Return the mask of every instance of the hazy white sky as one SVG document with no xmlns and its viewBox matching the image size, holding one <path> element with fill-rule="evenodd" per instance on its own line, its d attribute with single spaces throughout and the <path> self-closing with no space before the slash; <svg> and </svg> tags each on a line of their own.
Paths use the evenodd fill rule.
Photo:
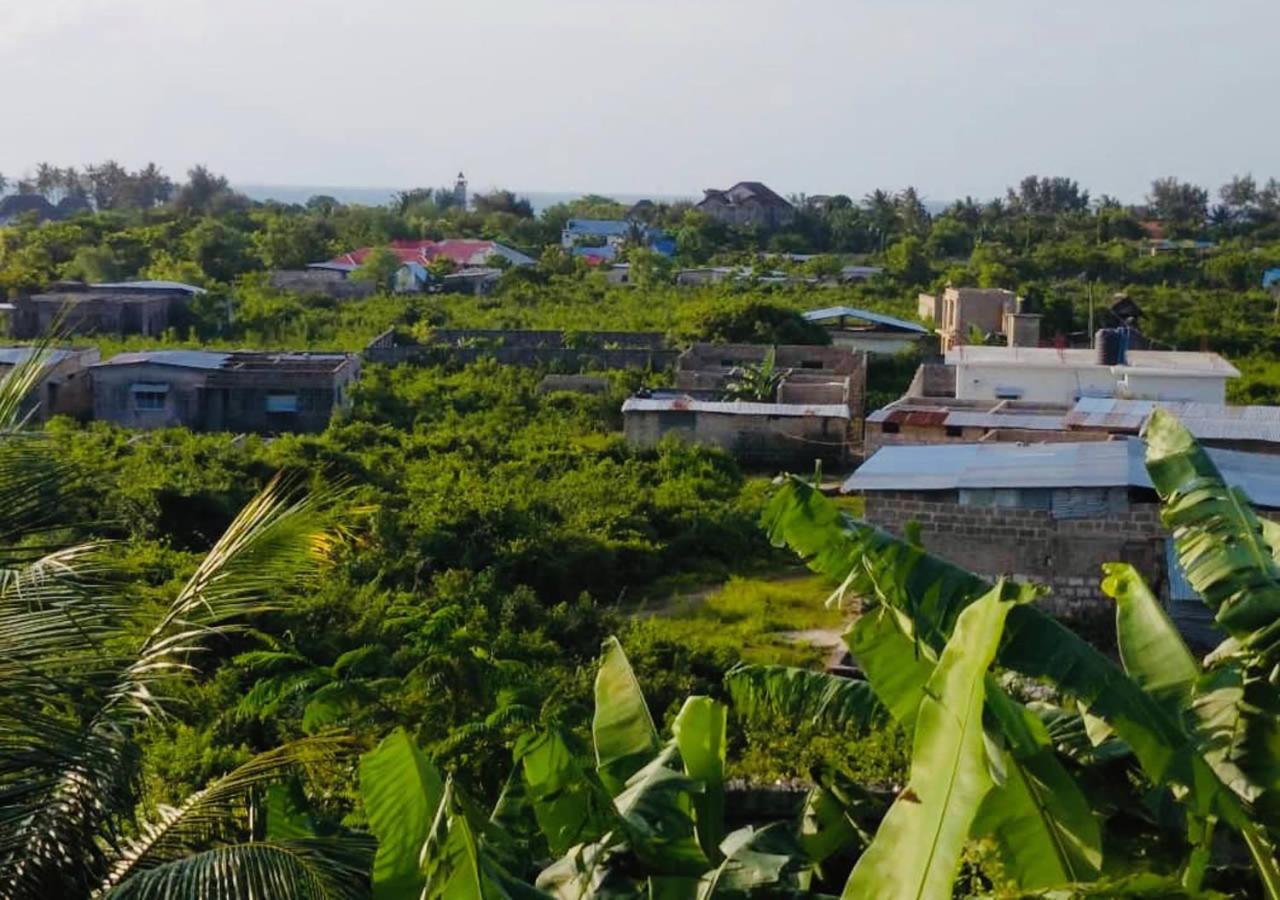
<svg viewBox="0 0 1280 900">
<path fill-rule="evenodd" d="M 744 179 L 764 180 L 780 192 L 850 193 L 914 184 L 931 200 L 993 195 L 1028 172 L 1071 175 L 1093 191 L 1138 200 L 1153 177 L 1173 173 L 1214 187 L 1235 171 L 1280 176 L 1280 0 L 644 0 L 0 0 L 0 78 L 6 106 L 0 133 L 0 172 L 18 176 L 43 159 L 63 166 L 113 158 L 133 167 L 153 159 L 174 176 L 200 161 L 240 183 L 403 186 L 443 184 L 461 167 L 476 186 L 683 194 Z"/>
</svg>

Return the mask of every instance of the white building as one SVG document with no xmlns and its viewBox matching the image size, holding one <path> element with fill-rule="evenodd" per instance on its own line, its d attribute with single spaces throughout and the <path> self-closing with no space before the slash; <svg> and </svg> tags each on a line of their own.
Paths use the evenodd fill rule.
<svg viewBox="0 0 1280 900">
<path fill-rule="evenodd" d="M 1127 350 L 1121 364 L 1103 365 L 1096 350 L 1025 347 L 962 346 L 946 351 L 946 363 L 955 367 L 956 381 L 955 397 L 959 399 L 992 401 L 1009 399 L 1070 405 L 1082 397 L 1105 397 L 1223 404 L 1227 379 L 1239 377 L 1239 370 L 1215 353 L 1142 350 Z"/>
</svg>

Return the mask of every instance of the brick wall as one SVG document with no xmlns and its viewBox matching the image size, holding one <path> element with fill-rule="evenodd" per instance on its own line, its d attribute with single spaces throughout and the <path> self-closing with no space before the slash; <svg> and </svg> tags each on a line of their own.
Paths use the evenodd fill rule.
<svg viewBox="0 0 1280 900">
<path fill-rule="evenodd" d="M 1006 575 L 1047 585 L 1053 593 L 1045 602 L 1049 610 L 1066 618 L 1082 620 L 1111 615 L 1114 603 L 1099 590 L 1103 562 L 1118 561 L 1132 563 L 1158 593 L 1166 586 L 1163 549 L 1167 534 L 1159 520 L 1157 503 L 1141 497 L 1124 504 L 1128 511 L 1110 513 L 1106 518 L 1058 519 L 1048 510 L 959 505 L 956 491 L 919 492 L 879 491 L 866 493 L 866 520 L 899 535 L 908 521 L 919 521 L 926 550 L 984 576 Z"/>
</svg>

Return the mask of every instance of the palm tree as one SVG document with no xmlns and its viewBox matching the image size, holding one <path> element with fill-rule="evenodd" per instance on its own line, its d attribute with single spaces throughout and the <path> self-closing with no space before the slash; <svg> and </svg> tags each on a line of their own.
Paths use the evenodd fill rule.
<svg viewBox="0 0 1280 900">
<path fill-rule="evenodd" d="M 346 750 L 346 740 L 329 733 L 261 754 L 173 808 L 161 806 L 145 817 L 138 789 L 140 755 L 135 735 L 144 724 L 168 715 L 175 685 L 216 640 L 237 631 L 239 619 L 267 608 L 271 587 L 296 576 L 308 562 L 326 559 L 334 545 L 320 497 L 302 497 L 287 479 L 276 478 L 240 513 L 166 609 L 147 621 L 127 627 L 127 587 L 115 569 L 110 547 L 100 542 L 55 547 L 58 505 L 72 474 L 44 433 L 24 430 L 24 405 L 44 368 L 44 347 L 0 380 L 0 684 L 0 898 L 359 897 L 366 885 L 359 844 L 321 838 L 271 787 L 313 764 L 330 764 Z"/>
</svg>

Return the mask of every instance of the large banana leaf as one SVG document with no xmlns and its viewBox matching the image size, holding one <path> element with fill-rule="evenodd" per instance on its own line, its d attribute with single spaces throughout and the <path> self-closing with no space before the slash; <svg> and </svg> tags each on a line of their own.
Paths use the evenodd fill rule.
<svg viewBox="0 0 1280 900">
<path fill-rule="evenodd" d="M 987 795 L 971 830 L 975 836 L 991 835 L 996 840 L 1006 872 L 1024 889 L 1034 889 L 1074 882 L 1086 882 L 1098 877 L 1102 864 L 1101 829 L 1082 790 L 1056 756 L 1046 729 L 1036 715 L 1013 700 L 991 680 L 987 692 L 987 707 L 1006 745 L 1003 767 L 1008 776 Z"/>
<path fill-rule="evenodd" d="M 606 639 L 595 683 L 595 709 L 592 726 L 599 776 L 611 795 L 619 794 L 630 777 L 646 765 L 659 752 L 660 744 L 654 724 L 636 677 L 619 642 L 612 636 Z"/>
<path fill-rule="evenodd" d="M 1161 605 L 1131 565 L 1118 563 L 1104 564 L 1103 592 L 1117 601 L 1117 642 L 1122 662 L 1127 673 L 1147 692 L 1177 714 L 1187 706 L 1201 670 Z"/>
<path fill-rule="evenodd" d="M 678 770 L 680 763 L 677 747 L 673 741 L 630 779 L 623 791 L 614 798 L 615 808 L 623 820 L 628 846 L 654 875 L 700 875 L 711 865 L 697 838 L 693 796 L 703 791 L 704 784 Z"/>
<path fill-rule="evenodd" d="M 937 657 L 932 647 L 914 640 L 904 629 L 903 617 L 892 606 L 881 604 L 859 616 L 845 636 L 847 644 L 856 661 L 867 675 L 870 687 L 880 702 L 909 735 L 912 731 L 924 689 L 936 666 Z"/>
<path fill-rule="evenodd" d="M 420 900 L 545 900 L 546 894 L 511 877 L 486 851 L 482 844 L 482 822 L 472 821 L 451 777 L 445 784 L 444 791 L 427 839 L 421 850 L 421 867 L 425 877 Z M 417 896 L 412 894 L 398 894 L 399 898 Z"/>
<path fill-rule="evenodd" d="M 558 730 L 552 729 L 523 735 L 517 743 L 514 753 L 516 761 L 523 774 L 526 796 L 551 853 L 559 857 L 575 845 L 595 841 L 612 825 L 612 800 L 593 773 L 584 768 L 566 736 Z"/>
<path fill-rule="evenodd" d="M 832 502 L 794 476 L 784 483 L 765 510 L 765 523 L 774 542 L 789 544 L 815 569 L 837 580 L 848 579 L 858 594 L 877 599 L 912 619 L 915 638 L 939 650 L 959 612 L 992 587 L 985 580 L 838 511 Z M 1022 603 L 1010 611 L 997 660 L 1000 665 L 1031 677 L 1047 679 L 1080 701 L 1091 714 L 1107 721 L 1119 737 L 1127 742 L 1152 782 L 1194 786 L 1197 778 L 1187 757 L 1187 737 L 1178 722 L 1111 661 L 1069 629 L 1034 606 Z"/>
<path fill-rule="evenodd" d="M 987 706 L 996 740 L 1008 749 L 1000 751 L 1007 778 L 987 795 L 972 828 L 973 836 L 991 836 L 996 840 L 1008 873 L 1027 889 L 1089 879 L 1097 874 L 1101 863 L 1101 831 L 1079 786 L 1058 759 L 1045 730 L 1036 716 L 1010 698 L 989 676 L 987 688 Z M 914 642 L 903 629 L 905 617 L 882 605 L 863 615 L 850 631 L 850 646 L 883 701 L 894 710 L 912 711 L 900 719 L 910 730 L 936 663 L 931 649 Z"/>
<path fill-rule="evenodd" d="M 370 829 L 379 841 L 373 868 L 374 900 L 391 900 L 418 895 L 425 882 L 419 866 L 420 853 L 429 835 L 444 793 L 444 786 L 439 772 L 403 729 L 397 729 L 380 743 L 378 747 L 361 758 L 359 770 L 361 792 Z"/>
<path fill-rule="evenodd" d="M 1011 603 L 1005 599 L 1006 591 L 1002 583 L 959 615 L 953 638 L 948 642 L 928 683 L 917 718 L 909 783 L 887 813 L 872 843 L 856 864 L 844 891 L 844 897 L 924 900 L 950 897 L 964 844 L 981 802 L 993 784 L 987 761 L 982 720 L 987 670 L 993 659 Z"/>
<path fill-rule="evenodd" d="M 697 890 L 697 900 L 711 900 L 718 897 L 738 897 L 764 894 L 770 897 L 808 896 L 800 892 L 807 889 L 809 879 L 803 855 L 793 836 L 784 824 L 776 823 L 760 829 L 743 828 L 728 835 L 719 849 L 724 858 L 721 864 L 702 878 Z"/>
<path fill-rule="evenodd" d="M 1250 722 L 1258 721 L 1258 730 L 1275 728 L 1269 715 L 1258 716 L 1259 709 L 1245 700 L 1245 672 L 1227 662 L 1204 675 L 1144 581 L 1130 565 L 1109 563 L 1102 589 L 1117 601 L 1117 633 L 1120 652 L 1127 668 L 1142 686 L 1185 719 L 1193 770 L 1202 776 L 1189 794 L 1191 813 L 1198 821 L 1217 815 L 1241 831 L 1271 896 L 1280 896 L 1280 869 L 1274 857 L 1274 846 L 1258 822 L 1257 800 L 1280 783 L 1280 756 L 1275 747 L 1249 745 Z"/>
<path fill-rule="evenodd" d="M 1175 417 L 1157 408 L 1146 423 L 1147 467 L 1153 483 L 1164 502 L 1163 520 L 1172 529 L 1179 560 L 1189 583 L 1214 612 L 1218 624 L 1248 647 L 1272 661 L 1280 651 L 1280 568 L 1263 533 L 1263 529 L 1244 492 L 1226 485 L 1213 461 Z"/>
<path fill-rule="evenodd" d="M 852 728 L 863 729 L 883 724 L 888 716 L 869 683 L 812 670 L 776 665 L 744 665 L 736 667 L 726 674 L 724 683 L 737 713 L 750 720 L 765 712 L 792 721 L 806 719 L 815 725 L 836 732 Z"/>
<path fill-rule="evenodd" d="M 703 695 L 688 697 L 673 723 L 673 734 L 686 774 L 702 783 L 702 790 L 693 796 L 699 844 L 709 859 L 717 859 L 723 832 L 725 805 L 724 778 L 726 754 L 727 710 L 724 704 Z"/>
</svg>

